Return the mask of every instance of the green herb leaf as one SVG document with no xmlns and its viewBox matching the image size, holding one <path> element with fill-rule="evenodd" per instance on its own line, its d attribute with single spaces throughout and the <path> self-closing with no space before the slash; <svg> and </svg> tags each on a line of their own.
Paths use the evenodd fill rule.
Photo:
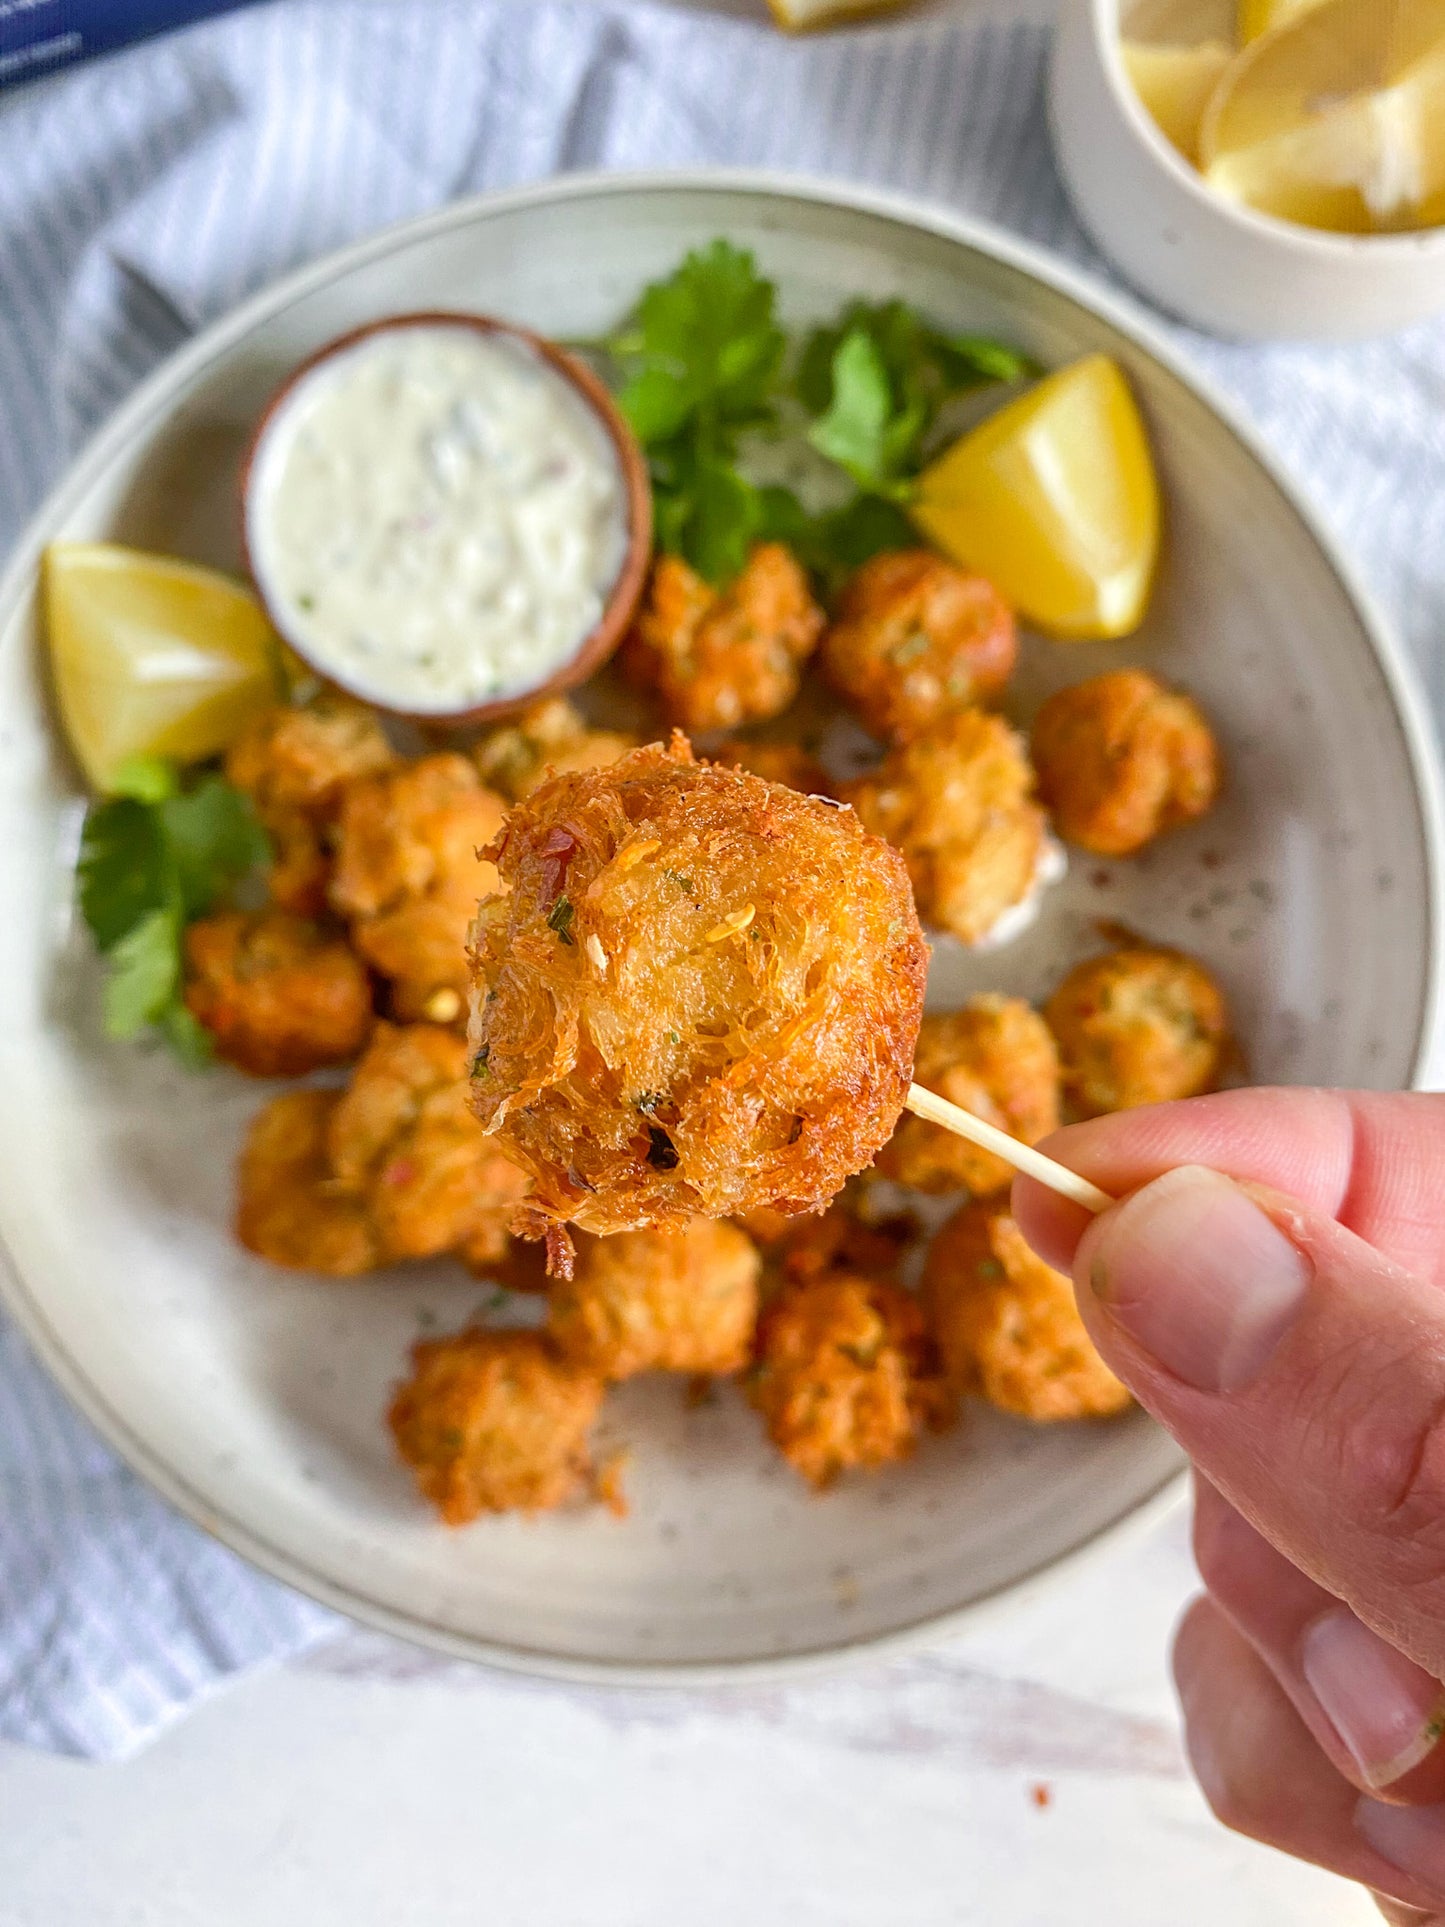
<svg viewBox="0 0 1445 1927">
<path fill-rule="evenodd" d="M 162 1011 L 158 1020 L 159 1026 L 173 1052 L 187 1068 L 196 1070 L 206 1068 L 213 1061 L 214 1053 L 211 1035 L 183 1003 L 178 1000 L 173 1002 Z"/>
<path fill-rule="evenodd" d="M 177 794 L 179 787 L 179 777 L 175 765 L 159 758 L 134 756 L 124 760 L 112 777 L 110 791 L 115 796 L 132 798 L 147 803 L 158 803 Z"/>
<path fill-rule="evenodd" d="M 570 933 L 575 913 L 573 905 L 567 894 L 559 896 L 547 919 L 547 926 L 556 933 L 563 944 L 570 946 L 575 943 L 575 937 Z"/>
<path fill-rule="evenodd" d="M 173 910 L 153 910 L 123 936 L 110 952 L 110 971 L 103 991 L 106 1035 L 121 1040 L 133 1038 L 152 1022 L 159 1020 L 178 994 L 180 973 L 179 922 Z"/>
<path fill-rule="evenodd" d="M 807 436 L 814 448 L 852 473 L 863 485 L 883 477 L 894 403 L 887 372 L 874 342 L 863 330 L 849 332 L 837 349 L 832 362 L 831 398 L 827 411 L 814 423 Z"/>
<path fill-rule="evenodd" d="M 81 912 L 109 966 L 104 992 L 106 1033 L 126 1040 L 154 1023 L 184 1063 L 200 1066 L 211 1058 L 210 1039 L 182 1003 L 184 930 L 188 920 L 206 911 L 269 856 L 269 844 L 247 798 L 217 775 L 207 775 L 186 791 L 175 766 L 157 759 L 132 759 L 120 772 L 116 783 L 125 793 L 95 804 L 87 815 L 76 871 Z"/>
<path fill-rule="evenodd" d="M 121 797 L 93 805 L 85 820 L 77 869 L 78 895 L 81 911 L 101 951 L 109 952 L 149 913 L 166 904 L 169 885 L 169 866 L 159 819 L 155 811 L 133 798 Z"/>
<path fill-rule="evenodd" d="M 160 810 L 163 833 L 176 869 L 184 913 L 188 918 L 203 914 L 221 894 L 268 860 L 271 847 L 247 797 L 219 776 L 208 776 L 189 792 L 166 800 Z"/>
<path fill-rule="evenodd" d="M 898 481 L 915 471 L 940 408 L 952 396 L 985 382 L 1014 379 L 1032 370 L 1032 362 L 1006 344 L 980 336 L 949 336 L 935 329 L 903 301 L 851 304 L 833 327 L 816 330 L 805 344 L 794 380 L 795 392 L 815 421 L 813 444 L 851 473 L 862 488 L 897 494 Z"/>
</svg>

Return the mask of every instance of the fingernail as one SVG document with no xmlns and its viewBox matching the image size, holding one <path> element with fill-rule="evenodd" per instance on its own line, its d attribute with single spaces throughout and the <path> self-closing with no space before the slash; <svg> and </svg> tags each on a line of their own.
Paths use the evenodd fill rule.
<svg viewBox="0 0 1445 1927">
<path fill-rule="evenodd" d="M 1344 1607 L 1327 1611 L 1306 1629 L 1301 1645 L 1301 1665 L 1305 1680 L 1370 1786 L 1384 1788 L 1421 1763 L 1445 1733 L 1445 1688 L 1379 1637 Z"/>
<path fill-rule="evenodd" d="M 1103 1220 L 1089 1263 L 1089 1285 L 1109 1318 L 1185 1384 L 1210 1392 L 1233 1392 L 1248 1384 L 1263 1369 L 1300 1307 L 1312 1274 L 1306 1260 L 1256 1204 L 1230 1181 L 1207 1169 L 1186 1165 L 1155 1180 Z"/>
<path fill-rule="evenodd" d="M 1388 1805 L 1363 1797 L 1355 1809 L 1355 1826 L 1364 1839 L 1386 1862 L 1427 1887 L 1445 1886 L 1445 1806 L 1412 1807 Z"/>
</svg>

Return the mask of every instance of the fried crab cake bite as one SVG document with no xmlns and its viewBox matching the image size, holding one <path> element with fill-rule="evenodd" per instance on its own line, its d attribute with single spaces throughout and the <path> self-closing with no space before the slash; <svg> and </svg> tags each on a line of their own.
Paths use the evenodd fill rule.
<svg viewBox="0 0 1445 1927">
<path fill-rule="evenodd" d="M 1072 969 L 1049 998 L 1043 1013 L 1058 1043 L 1065 1093 L 1078 1114 L 1087 1117 L 1198 1095 L 1216 1087 L 1229 1043 L 1229 1025 L 1223 992 L 1204 965 L 1183 951 L 1141 946 L 1122 948 L 1088 960 Z"/>
<path fill-rule="evenodd" d="M 334 1183 L 328 1155 L 328 1131 L 340 1094 L 334 1091 L 304 1089 L 284 1093 L 266 1106 L 252 1122 L 239 1161 L 235 1231 L 240 1244 L 274 1265 L 340 1277 L 359 1276 L 383 1263 L 383 1255 L 365 1201 L 340 1193 Z"/>
<path fill-rule="evenodd" d="M 605 767 L 635 746 L 635 739 L 618 732 L 591 728 L 566 699 L 554 696 L 530 705 L 514 722 L 495 729 L 477 745 L 474 754 L 483 782 L 512 804 L 521 799 L 549 775 Z"/>
<path fill-rule="evenodd" d="M 238 737 L 227 753 L 225 767 L 229 780 L 248 795 L 273 844 L 274 858 L 269 880 L 273 901 L 298 915 L 318 916 L 325 909 L 331 869 L 330 843 L 345 787 L 350 781 L 391 767 L 398 761 L 373 710 L 338 692 L 326 692 L 305 706 L 280 705 L 260 716 Z"/>
<path fill-rule="evenodd" d="M 329 1118 L 327 1144 L 331 1171 L 338 1193 L 366 1200 L 381 1245 L 389 1259 L 421 1258 L 460 1249 L 471 1264 L 505 1256 L 511 1220 L 527 1188 L 524 1175 L 483 1131 L 468 1103 L 467 1042 L 455 1032 L 428 1023 L 400 1027 L 382 1021 Z"/>
<path fill-rule="evenodd" d="M 1040 709 L 1032 732 L 1032 753 L 1040 794 L 1064 840 L 1106 857 L 1129 856 L 1166 831 L 1203 815 L 1216 799 L 1220 781 L 1219 751 L 1207 719 L 1190 697 L 1170 691 L 1145 671 L 1124 668 L 1057 691 Z"/>
<path fill-rule="evenodd" d="M 654 693 L 668 721 L 694 733 L 730 729 L 779 715 L 798 693 L 801 667 L 816 648 L 825 623 L 803 568 L 784 545 L 766 542 L 754 548 L 741 574 L 723 589 L 714 589 L 677 556 L 663 554 L 655 564 L 645 603 L 623 647 L 620 663 L 634 685 Z"/>
<path fill-rule="evenodd" d="M 758 1311 L 761 1258 L 751 1240 L 732 1224 L 700 1217 L 679 1228 L 638 1231 L 581 1240 L 573 1279 L 554 1284 L 548 1299 L 548 1329 L 561 1353 L 615 1381 L 649 1370 L 730 1376 L 749 1361 Z"/>
<path fill-rule="evenodd" d="M 535 1183 L 527 1210 L 534 1235 L 548 1233 L 555 1268 L 569 1261 L 564 1222 L 599 1235 L 740 1213 L 768 1204 L 790 1213 L 821 1209 L 887 1138 L 908 1090 L 927 959 L 902 859 L 863 830 L 853 812 L 740 772 L 697 762 L 680 735 L 669 746 L 637 750 L 605 770 L 554 778 L 515 809 L 493 850 L 506 891 L 480 906 L 473 943 L 472 1094 L 478 1115 Z"/>
<path fill-rule="evenodd" d="M 762 1416 L 773 1444 L 806 1481 L 820 1490 L 849 1468 L 876 1467 L 909 1456 L 922 1426 L 941 1416 L 940 1387 L 931 1361 L 922 1312 L 916 1298 L 888 1281 L 831 1271 L 815 1278 L 790 1281 L 764 1311 L 759 1324 L 755 1366 L 749 1381 L 749 1397 Z"/>
<path fill-rule="evenodd" d="M 909 741 L 953 713 L 996 697 L 1010 679 L 1017 653 L 1017 635 L 1012 612 L 992 584 L 926 549 L 882 553 L 864 564 L 843 588 L 834 620 L 823 638 L 819 661 L 830 684 L 856 711 L 869 731 L 895 744 Z"/>
<path fill-rule="evenodd" d="M 1060 1120 L 1060 1069 L 1057 1045 L 1043 1018 L 1024 1001 L 989 993 L 977 996 L 958 1011 L 925 1016 L 921 1027 L 914 1072 L 915 1081 L 1024 1143 L 1033 1145 L 1058 1127 Z M 1013 1168 L 994 1153 L 978 1147 L 939 1126 L 905 1113 L 877 1160 L 877 1168 L 890 1179 L 926 1193 L 937 1194 L 963 1189 L 984 1197 L 1005 1187 L 1012 1180 Z"/>
<path fill-rule="evenodd" d="M 747 1215 L 740 1224 L 767 1255 L 770 1265 L 793 1281 L 804 1281 L 840 1271 L 871 1277 L 893 1277 L 918 1230 L 917 1221 L 905 1213 L 874 1219 L 861 1216 L 852 1184 L 821 1214 L 786 1218 L 767 1207 Z"/>
<path fill-rule="evenodd" d="M 868 829 L 902 851 L 923 919 L 973 948 L 1009 941 L 1028 922 L 1040 891 L 1060 873 L 1061 855 L 1047 833 L 1045 814 L 1033 798 L 1033 775 L 1021 740 L 1002 718 L 974 708 L 945 719 L 931 731 L 892 751 L 879 767 L 841 790 Z"/>
<path fill-rule="evenodd" d="M 374 1022 L 371 983 L 365 968 L 345 942 L 308 922 L 277 909 L 254 913 L 224 912 L 192 922 L 185 934 L 186 981 L 183 994 L 187 1008 L 208 1033 L 217 1056 L 256 1077 L 295 1076 L 352 1060 L 364 1045 Z"/>
<path fill-rule="evenodd" d="M 1129 1406 L 1131 1396 L 1098 1355 L 1079 1314 L 1071 1281 L 1038 1259 L 1007 1212 L 974 1202 L 955 1214 L 936 1234 L 925 1267 L 922 1294 L 950 1390 L 958 1395 L 977 1394 L 1001 1410 L 1039 1422 L 1114 1415 Z"/>
<path fill-rule="evenodd" d="M 729 739 L 712 752 L 709 759 L 726 767 L 742 769 L 771 782 L 782 784 L 803 794 L 830 797 L 834 796 L 834 785 L 820 763 L 800 745 L 784 741 L 752 742 L 741 739 Z"/>
<path fill-rule="evenodd" d="M 583 1491 L 592 1474 L 588 1437 L 606 1389 L 601 1375 L 561 1357 L 544 1334 L 533 1331 L 472 1329 L 443 1339 L 418 1342 L 413 1348 L 413 1376 L 397 1390 L 387 1416 L 399 1454 L 413 1472 L 421 1492 L 450 1526 L 465 1525 L 485 1513 L 547 1511 Z"/>
<path fill-rule="evenodd" d="M 468 982 L 466 936 L 479 899 L 496 887 L 496 870 L 480 854 L 499 831 L 505 810 L 501 800 L 482 784 L 473 765 L 460 754 L 440 753 L 351 784 L 346 793 L 338 828 L 338 849 L 330 899 L 335 910 L 349 920 L 353 945 L 389 984 L 392 1016 L 451 1023 L 463 1020 Z"/>
</svg>

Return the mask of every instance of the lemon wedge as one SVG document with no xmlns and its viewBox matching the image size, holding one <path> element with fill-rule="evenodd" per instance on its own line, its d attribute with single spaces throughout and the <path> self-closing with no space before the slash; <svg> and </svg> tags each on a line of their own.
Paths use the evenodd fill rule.
<svg viewBox="0 0 1445 1927">
<path fill-rule="evenodd" d="M 109 544 L 52 544 L 45 561 L 45 602 L 50 656 L 59 708 L 68 739 L 85 773 L 95 787 L 105 791 L 119 766 L 134 756 L 164 756 L 188 763 L 222 750 L 254 716 L 276 700 L 280 689 L 277 642 L 258 601 L 239 582 L 206 568 Z"/>
<path fill-rule="evenodd" d="M 1320 4 L 1320 0 L 1239 0 L 1237 27 L 1240 43 L 1245 45 L 1289 21 L 1315 5 Z"/>
<path fill-rule="evenodd" d="M 905 0 L 767 0 L 776 23 L 789 32 L 804 32 L 848 18 L 883 13 L 903 4 Z"/>
<path fill-rule="evenodd" d="M 1205 112 L 1199 134 L 1200 163 L 1206 181 L 1225 196 L 1283 219 L 1323 229 L 1360 233 L 1419 227 L 1439 219 L 1445 202 L 1445 0 L 1322 0 L 1251 43 L 1223 75 Z"/>
<path fill-rule="evenodd" d="M 1193 46 L 1158 46 L 1125 41 L 1120 50 L 1126 73 L 1143 106 L 1172 145 L 1191 162 L 1197 161 L 1198 136 L 1205 108 L 1219 80 L 1234 54 L 1224 42 L 1210 41 Z"/>
<path fill-rule="evenodd" d="M 1110 358 L 1093 354 L 1052 374 L 956 442 L 921 475 L 911 514 L 922 531 L 949 557 L 989 578 L 1026 618 L 1059 638 L 1119 638 L 1137 627 L 1146 606 L 1158 554 L 1160 525 L 1159 490 L 1144 426 L 1123 374 Z"/>
</svg>

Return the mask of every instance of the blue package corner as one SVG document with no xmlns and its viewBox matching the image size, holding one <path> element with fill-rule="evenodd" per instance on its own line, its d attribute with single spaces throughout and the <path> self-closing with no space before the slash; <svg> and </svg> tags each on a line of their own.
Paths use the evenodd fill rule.
<svg viewBox="0 0 1445 1927">
<path fill-rule="evenodd" d="M 0 88 L 24 82 L 61 67 L 247 4 L 254 0 L 0 0 Z"/>
</svg>

